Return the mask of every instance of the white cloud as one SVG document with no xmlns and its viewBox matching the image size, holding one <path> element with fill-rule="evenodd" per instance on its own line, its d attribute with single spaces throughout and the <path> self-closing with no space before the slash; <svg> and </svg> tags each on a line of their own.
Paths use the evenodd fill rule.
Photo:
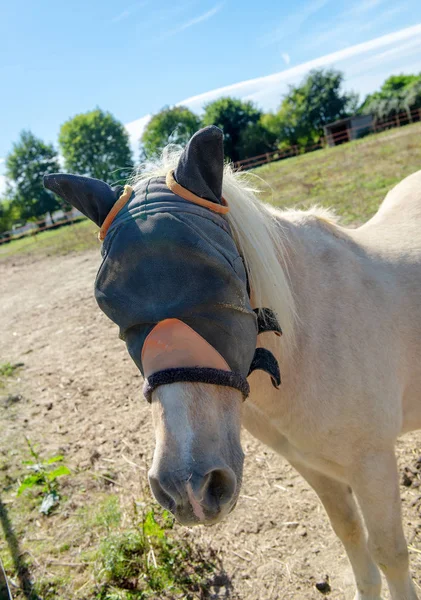
<svg viewBox="0 0 421 600">
<path fill-rule="evenodd" d="M 148 0 L 146 0 L 129 6 L 117 15 L 111 19 L 110 18 L 110 23 L 117 23 L 126 19 L 139 9 L 144 7 L 148 4 Z"/>
<path fill-rule="evenodd" d="M 271 75 L 248 80 L 219 88 L 183 100 L 176 105 L 185 105 L 197 113 L 201 113 L 205 104 L 223 96 L 231 96 L 254 101 L 265 110 L 274 110 L 279 106 L 282 95 L 288 90 L 288 85 L 298 83 L 307 72 L 315 68 L 334 66 L 344 71 L 346 83 L 362 95 L 368 93 L 379 87 L 385 78 L 393 72 L 414 72 L 421 71 L 421 23 L 365 42 L 318 58 Z M 137 157 L 139 148 L 139 140 L 151 115 L 147 115 L 126 125 L 134 152 Z M 409 69 L 408 58 L 411 53 L 416 59 Z"/>
<path fill-rule="evenodd" d="M 312 60 L 302 64 L 268 76 L 256 78 L 221 88 L 185 100 L 180 104 L 187 104 L 190 108 L 198 110 L 207 102 L 224 95 L 234 95 L 242 97 L 258 94 L 265 109 L 274 108 L 271 98 L 272 93 L 276 92 L 279 104 L 280 94 L 288 83 L 292 83 L 312 69 L 338 64 L 361 55 L 367 54 L 373 51 L 407 39 L 416 38 L 421 39 L 421 23 L 417 25 L 356 45 L 341 50 Z"/>
<path fill-rule="evenodd" d="M 332 0 L 313 0 L 308 2 L 305 7 L 303 7 L 298 11 L 289 15 L 282 21 L 282 25 L 278 27 L 270 33 L 266 35 L 260 40 L 263 46 L 273 44 L 281 40 L 286 37 L 298 32 L 304 23 L 314 14 L 320 10 Z"/>
<path fill-rule="evenodd" d="M 130 15 L 130 11 L 128 10 L 124 10 L 118 15 L 111 19 L 111 22 L 116 23 L 121 21 L 129 17 Z"/>
<path fill-rule="evenodd" d="M 385 0 L 362 0 L 350 8 L 344 13 L 348 16 L 358 16 L 370 11 L 377 7 L 381 4 L 385 2 Z"/>
<path fill-rule="evenodd" d="M 379 9 L 374 19 L 365 14 L 380 4 L 384 3 L 384 0 L 363 0 L 365 1 L 352 6 L 340 14 L 336 20 L 334 26 L 328 23 L 325 27 L 317 31 L 313 31 L 312 35 L 308 37 L 304 47 L 313 52 L 319 47 L 335 41 L 337 45 L 342 43 L 349 36 L 350 32 L 359 31 L 360 35 L 374 29 L 379 30 L 380 26 L 384 26 L 394 20 L 398 14 L 402 13 L 408 9 L 408 3 L 400 2 L 398 6 L 394 6 L 383 10 Z"/>
<path fill-rule="evenodd" d="M 394 72 L 403 72 L 412 73 L 421 71 L 421 23 L 411 27 L 329 54 L 274 74 L 244 81 L 212 90 L 183 100 L 176 104 L 188 106 L 193 112 L 201 113 L 205 104 L 223 96 L 231 96 L 254 101 L 265 110 L 274 110 L 279 106 L 282 95 L 288 90 L 288 84 L 297 84 L 307 72 L 315 68 L 334 66 L 344 71 L 346 84 L 361 94 L 367 94 L 378 88 L 387 76 Z M 148 114 L 125 125 L 130 139 L 130 144 L 135 157 L 139 155 L 139 145 L 141 136 L 152 115 Z M 5 176 L 0 174 L 0 194 L 5 190 Z M 5 158 L 0 158 L 0 173 L 4 167 Z M 281 56 L 288 65 L 289 55 L 285 53 Z M 411 63 L 407 60 L 412 54 L 414 59 Z"/>
<path fill-rule="evenodd" d="M 290 55 L 287 53 L 282 53 L 281 56 L 287 66 L 288 65 L 290 64 Z"/>
<path fill-rule="evenodd" d="M 419 57 L 421 57 L 421 36 L 420 36 L 401 43 L 381 52 L 378 52 L 358 62 L 358 64 L 350 68 L 350 71 L 362 74 L 370 70 L 374 70 L 378 69 L 378 66 L 385 63 L 388 65 L 400 62 L 405 58 L 414 54 Z M 404 69 L 407 73 L 407 65 L 404 63 Z"/>
<path fill-rule="evenodd" d="M 208 11 L 202 14 L 197 17 L 193 18 L 178 26 L 173 29 L 166 32 L 158 38 L 161 40 L 165 39 L 169 37 L 177 34 L 195 25 L 206 21 L 220 11 L 223 5 L 223 3 L 218 4 Z"/>
<path fill-rule="evenodd" d="M 140 139 L 144 130 L 152 115 L 149 114 L 125 125 L 126 131 L 128 132 L 130 145 L 135 157 L 137 157 L 139 153 L 139 149 Z"/>
</svg>

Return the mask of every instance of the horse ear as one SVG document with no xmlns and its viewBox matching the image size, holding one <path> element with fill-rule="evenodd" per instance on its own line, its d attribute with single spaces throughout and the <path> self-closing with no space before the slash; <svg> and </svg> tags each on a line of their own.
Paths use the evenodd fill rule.
<svg viewBox="0 0 421 600">
<path fill-rule="evenodd" d="M 123 191 L 124 187 L 120 186 L 112 187 L 103 181 L 97 179 L 75 175 L 58 173 L 44 176 L 43 181 L 44 187 L 52 191 L 80 211 L 100 227 L 103 223 L 107 215 Z"/>
<path fill-rule="evenodd" d="M 222 205 L 222 185 L 224 164 L 223 133 L 217 126 L 209 126 L 198 131 L 190 140 L 180 157 L 178 165 L 174 172 L 174 178 L 180 185 L 189 190 L 196 195 Z"/>
</svg>

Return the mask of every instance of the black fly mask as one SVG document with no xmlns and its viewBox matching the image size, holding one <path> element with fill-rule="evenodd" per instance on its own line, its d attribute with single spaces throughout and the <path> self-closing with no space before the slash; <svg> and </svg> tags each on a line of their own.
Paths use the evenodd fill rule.
<svg viewBox="0 0 421 600">
<path fill-rule="evenodd" d="M 98 304 L 108 317 L 117 324 L 131 356 L 145 378 L 144 394 L 150 402 L 155 387 L 182 381 L 209 383 L 237 388 L 245 399 L 249 392 L 247 377 L 252 370 L 263 369 L 269 373 L 275 386 L 281 384 L 277 360 L 267 349 L 256 348 L 257 336 L 262 331 L 281 332 L 275 316 L 269 309 L 251 309 L 246 269 L 233 238 L 227 217 L 229 208 L 222 196 L 223 166 L 223 133 L 212 125 L 196 133 L 183 151 L 176 169 L 165 177 L 155 177 L 145 180 L 133 190 L 130 186 L 113 188 L 101 181 L 91 178 L 65 174 L 46 175 L 44 185 L 77 208 L 101 227 L 103 261 L 96 278 L 95 293 Z"/>
</svg>

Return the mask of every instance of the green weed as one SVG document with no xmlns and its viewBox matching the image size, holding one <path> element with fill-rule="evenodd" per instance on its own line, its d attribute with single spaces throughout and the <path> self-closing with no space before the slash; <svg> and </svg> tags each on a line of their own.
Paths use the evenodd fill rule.
<svg viewBox="0 0 421 600">
<path fill-rule="evenodd" d="M 62 462 L 64 458 L 61 454 L 47 459 L 42 459 L 38 453 L 27 438 L 25 438 L 31 455 L 33 459 L 22 462 L 32 472 L 24 477 L 18 489 L 17 495 L 22 494 L 26 490 L 35 488 L 41 491 L 42 497 L 40 512 L 46 515 L 50 514 L 52 510 L 59 502 L 60 497 L 58 491 L 58 478 L 72 473 L 64 464 L 57 464 Z"/>
<path fill-rule="evenodd" d="M 206 578 L 215 568 L 215 564 L 208 558 L 204 560 L 197 548 L 193 548 L 186 540 L 176 540 L 171 534 L 174 522 L 170 514 L 164 511 L 159 516 L 153 508 L 144 509 L 140 515 L 135 505 L 132 526 L 128 529 L 120 530 L 110 533 L 100 545 L 98 553 L 98 578 L 103 582 L 96 588 L 97 600 L 144 600 L 154 598 L 170 598 L 181 597 L 186 599 L 193 598 L 195 594 L 204 588 Z"/>
<path fill-rule="evenodd" d="M 21 367 L 23 367 L 23 363 L 17 363 L 13 364 L 9 362 L 4 363 L 0 364 L 0 388 L 5 387 L 6 379 L 14 376 L 18 372 Z"/>
</svg>

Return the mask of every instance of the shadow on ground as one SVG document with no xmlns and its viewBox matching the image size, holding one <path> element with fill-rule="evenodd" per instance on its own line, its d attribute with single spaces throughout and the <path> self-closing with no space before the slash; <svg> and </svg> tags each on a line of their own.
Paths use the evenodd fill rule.
<svg viewBox="0 0 421 600">
<path fill-rule="evenodd" d="M 23 553 L 20 548 L 19 541 L 14 531 L 13 526 L 10 520 L 6 506 L 0 499 L 0 520 L 5 538 L 14 564 L 15 571 L 19 581 L 20 587 L 24 595 L 27 600 L 42 600 L 36 594 L 28 567 L 23 557 Z M 8 597 L 4 591 L 4 595 L 0 596 L 0 600 L 8 600 Z M 1 594 L 1 586 L 0 588 L 0 594 Z"/>
</svg>

